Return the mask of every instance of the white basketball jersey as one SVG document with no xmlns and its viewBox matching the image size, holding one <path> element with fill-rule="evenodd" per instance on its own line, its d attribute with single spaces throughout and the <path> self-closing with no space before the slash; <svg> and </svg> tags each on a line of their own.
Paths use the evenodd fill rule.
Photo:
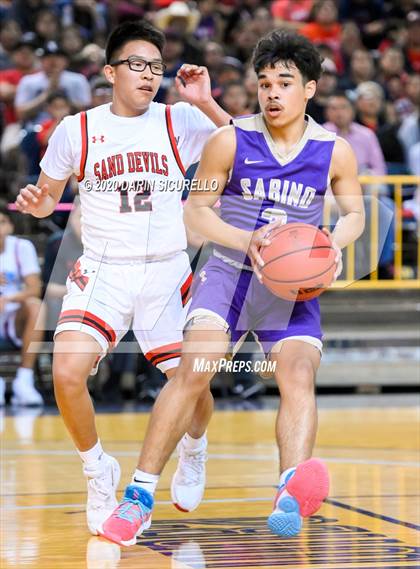
<svg viewBox="0 0 420 569">
<path fill-rule="evenodd" d="M 108 106 L 99 106 L 73 117 L 80 122 L 82 148 L 78 181 L 82 215 L 82 240 L 86 254 L 102 258 L 120 258 L 163 257 L 185 249 L 186 241 L 181 198 L 185 172 L 180 159 L 172 127 L 170 107 L 153 102 L 146 113 L 137 117 L 122 117 L 110 114 Z"/>
</svg>

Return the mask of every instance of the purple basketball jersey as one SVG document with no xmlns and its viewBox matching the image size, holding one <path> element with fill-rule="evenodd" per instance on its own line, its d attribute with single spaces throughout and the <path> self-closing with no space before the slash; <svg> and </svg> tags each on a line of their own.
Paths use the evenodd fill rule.
<svg viewBox="0 0 420 569">
<path fill-rule="evenodd" d="M 328 175 L 335 136 L 308 117 L 306 130 L 301 140 L 287 156 L 280 156 L 260 114 L 235 120 L 237 146 L 231 177 L 221 197 L 221 218 L 229 224 L 250 231 L 281 218 L 288 222 L 302 222 L 317 226 L 322 222 L 323 200 L 328 183 Z M 250 260 L 245 254 L 233 249 L 215 245 L 214 254 L 194 281 L 192 299 L 188 318 L 204 314 L 214 313 L 223 320 L 229 330 L 232 343 L 237 343 L 247 330 L 252 330 L 267 355 L 279 341 L 289 338 L 311 338 L 321 345 L 322 332 L 318 299 L 295 303 L 278 298 L 259 282 L 249 266 Z"/>
<path fill-rule="evenodd" d="M 261 114 L 234 120 L 237 146 L 231 176 L 221 198 L 221 217 L 226 223 L 242 229 L 252 231 L 268 223 L 281 218 L 287 223 L 296 222 L 306 223 L 318 226 L 322 223 L 323 198 L 328 185 L 328 175 L 336 134 L 327 131 L 307 115 L 307 126 L 302 138 L 287 156 L 282 156 L 278 151 Z M 250 265 L 249 258 L 239 251 L 215 245 L 216 256 L 226 257 L 242 264 Z"/>
</svg>

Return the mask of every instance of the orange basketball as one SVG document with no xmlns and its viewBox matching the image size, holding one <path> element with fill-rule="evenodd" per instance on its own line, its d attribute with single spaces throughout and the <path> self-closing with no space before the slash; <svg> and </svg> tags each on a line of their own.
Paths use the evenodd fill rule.
<svg viewBox="0 0 420 569">
<path fill-rule="evenodd" d="M 261 255 L 265 264 L 262 270 L 263 282 L 271 292 L 283 299 L 294 301 L 305 301 L 319 296 L 332 282 L 336 268 L 335 258 L 336 254 L 329 237 L 315 226 L 301 223 L 289 223 L 275 230 L 270 235 L 271 244 L 261 249 Z"/>
</svg>

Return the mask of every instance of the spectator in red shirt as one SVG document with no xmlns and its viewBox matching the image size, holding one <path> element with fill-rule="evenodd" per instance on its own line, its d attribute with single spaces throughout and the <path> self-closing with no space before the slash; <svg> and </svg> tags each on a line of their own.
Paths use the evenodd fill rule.
<svg viewBox="0 0 420 569">
<path fill-rule="evenodd" d="M 36 127 L 39 129 L 36 134 L 36 141 L 38 144 L 39 160 L 42 158 L 45 152 L 50 138 L 63 118 L 71 114 L 72 110 L 71 102 L 64 91 L 58 90 L 50 94 L 47 99 L 46 110 L 50 117 L 45 119 Z M 60 201 L 63 203 L 71 203 L 74 199 L 75 192 L 77 187 L 72 184 L 73 179 L 67 183 Z M 60 227 L 65 227 L 68 219 L 68 212 L 55 212 L 52 218 L 53 222 Z"/>
<path fill-rule="evenodd" d="M 342 64 L 340 50 L 340 43 L 342 30 L 342 26 L 338 21 L 338 13 L 336 3 L 332 0 L 318 0 L 314 3 L 311 15 L 311 21 L 303 26 L 299 32 L 316 44 L 322 43 L 328 45 L 333 49 L 335 56 L 335 62 L 340 72 L 342 70 Z"/>
<path fill-rule="evenodd" d="M 35 47 L 32 40 L 24 38 L 15 46 L 12 52 L 12 56 L 13 68 L 0 71 L 0 102 L 2 103 L 3 117 L 3 122 L 4 126 L 17 122 L 18 120 L 14 107 L 14 100 L 18 84 L 23 76 L 37 71 L 37 58 L 35 54 Z"/>
<path fill-rule="evenodd" d="M 40 129 L 37 133 L 37 139 L 40 145 L 40 159 L 44 154 L 49 140 L 55 129 L 63 118 L 71 114 L 71 105 L 69 100 L 64 91 L 57 91 L 50 94 L 47 100 L 47 105 L 46 110 L 51 117 L 41 122 Z"/>
<path fill-rule="evenodd" d="M 310 15 L 313 3 L 313 0 L 275 0 L 271 6 L 271 13 L 275 20 L 276 25 L 298 29 L 309 20 Z M 285 22 L 287 26 L 283 26 Z"/>
</svg>

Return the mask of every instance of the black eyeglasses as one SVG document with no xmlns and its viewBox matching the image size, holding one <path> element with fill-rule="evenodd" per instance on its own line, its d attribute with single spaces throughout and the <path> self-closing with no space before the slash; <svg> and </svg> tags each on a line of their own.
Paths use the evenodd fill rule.
<svg viewBox="0 0 420 569">
<path fill-rule="evenodd" d="M 137 72 L 141 72 L 145 70 L 148 65 L 152 73 L 152 74 L 161 76 L 165 73 L 166 66 L 163 62 L 153 61 L 147 61 L 143 59 L 135 57 L 129 57 L 128 59 L 122 60 L 118 60 L 109 64 L 112 66 L 115 66 L 123 64 L 128 64 L 130 70 Z"/>
</svg>

